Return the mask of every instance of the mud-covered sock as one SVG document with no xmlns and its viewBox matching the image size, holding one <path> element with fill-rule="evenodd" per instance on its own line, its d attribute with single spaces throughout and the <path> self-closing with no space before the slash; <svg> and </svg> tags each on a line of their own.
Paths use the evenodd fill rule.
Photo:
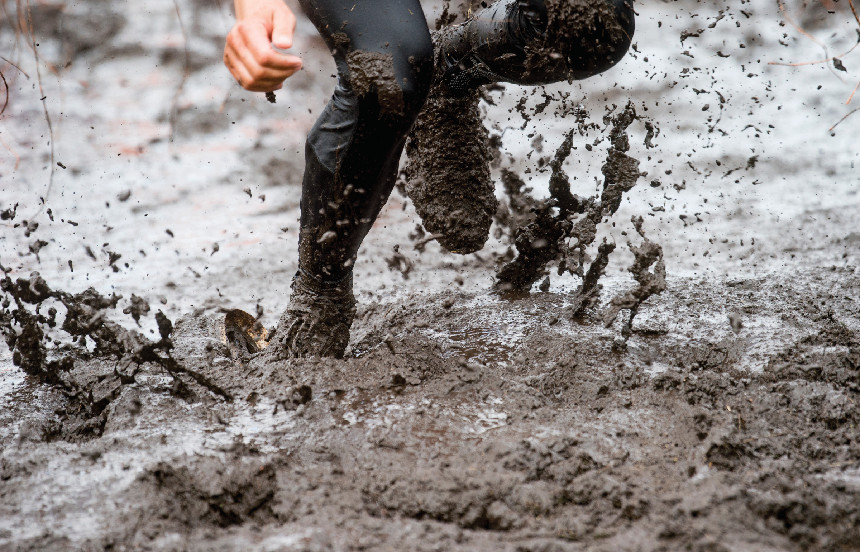
<svg viewBox="0 0 860 552">
<path fill-rule="evenodd" d="M 274 345 L 275 354 L 283 358 L 294 358 L 314 356 L 342 358 L 349 340 L 349 330 L 356 313 L 356 303 L 353 293 L 352 272 L 337 281 L 324 281 L 300 269 L 296 274 L 292 283 L 292 292 L 288 307 L 281 317 L 274 333 L 270 339 L 270 345 Z"/>
</svg>

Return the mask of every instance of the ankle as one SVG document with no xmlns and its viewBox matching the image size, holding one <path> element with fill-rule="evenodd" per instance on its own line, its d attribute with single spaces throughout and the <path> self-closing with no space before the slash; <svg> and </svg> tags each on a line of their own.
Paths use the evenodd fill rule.
<svg viewBox="0 0 860 552">
<path fill-rule="evenodd" d="M 308 271 L 299 268 L 293 278 L 292 288 L 306 290 L 316 294 L 327 295 L 352 295 L 353 283 L 353 273 L 351 271 L 337 279 L 324 279 L 317 276 Z"/>
</svg>

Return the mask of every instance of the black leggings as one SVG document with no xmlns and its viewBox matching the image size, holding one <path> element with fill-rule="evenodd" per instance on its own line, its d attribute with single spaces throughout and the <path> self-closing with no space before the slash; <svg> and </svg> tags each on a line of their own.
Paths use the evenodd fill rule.
<svg viewBox="0 0 860 552">
<path fill-rule="evenodd" d="M 392 190 L 405 138 L 425 100 L 433 78 L 433 47 L 425 16 L 418 0 L 300 0 L 302 6 L 332 52 L 337 64 L 338 82 L 332 98 L 308 135 L 306 146 L 306 164 L 302 187 L 299 266 L 302 271 L 324 281 L 337 281 L 350 274 L 358 249 Z"/>
</svg>

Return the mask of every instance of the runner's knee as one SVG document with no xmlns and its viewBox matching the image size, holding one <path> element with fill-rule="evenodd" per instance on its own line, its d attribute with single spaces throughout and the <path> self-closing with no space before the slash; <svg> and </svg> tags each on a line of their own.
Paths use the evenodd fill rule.
<svg viewBox="0 0 860 552">
<path fill-rule="evenodd" d="M 349 83 L 352 92 L 360 99 L 360 109 L 378 109 L 381 118 L 410 125 L 421 109 L 431 86 L 433 75 L 433 48 L 429 33 L 425 33 L 405 38 L 398 37 L 390 41 L 391 47 L 381 51 L 374 51 L 355 49 L 350 51 L 347 56 Z"/>
<path fill-rule="evenodd" d="M 422 108 L 431 86 L 434 72 L 433 59 L 433 46 L 429 36 L 425 40 L 417 41 L 408 51 L 403 53 L 409 72 L 400 82 L 408 117 L 414 118 Z"/>
</svg>

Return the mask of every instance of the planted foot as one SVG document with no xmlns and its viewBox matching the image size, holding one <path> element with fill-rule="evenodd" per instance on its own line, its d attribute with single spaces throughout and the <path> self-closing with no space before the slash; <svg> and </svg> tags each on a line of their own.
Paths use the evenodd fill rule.
<svg viewBox="0 0 860 552">
<path fill-rule="evenodd" d="M 300 270 L 294 279 L 292 285 L 292 293 L 287 310 L 282 314 L 276 330 L 270 338 L 270 346 L 280 358 L 300 358 L 314 356 L 342 358 L 349 340 L 349 330 L 355 316 L 356 304 L 352 289 L 352 274 L 337 283 L 322 282 Z"/>
</svg>

